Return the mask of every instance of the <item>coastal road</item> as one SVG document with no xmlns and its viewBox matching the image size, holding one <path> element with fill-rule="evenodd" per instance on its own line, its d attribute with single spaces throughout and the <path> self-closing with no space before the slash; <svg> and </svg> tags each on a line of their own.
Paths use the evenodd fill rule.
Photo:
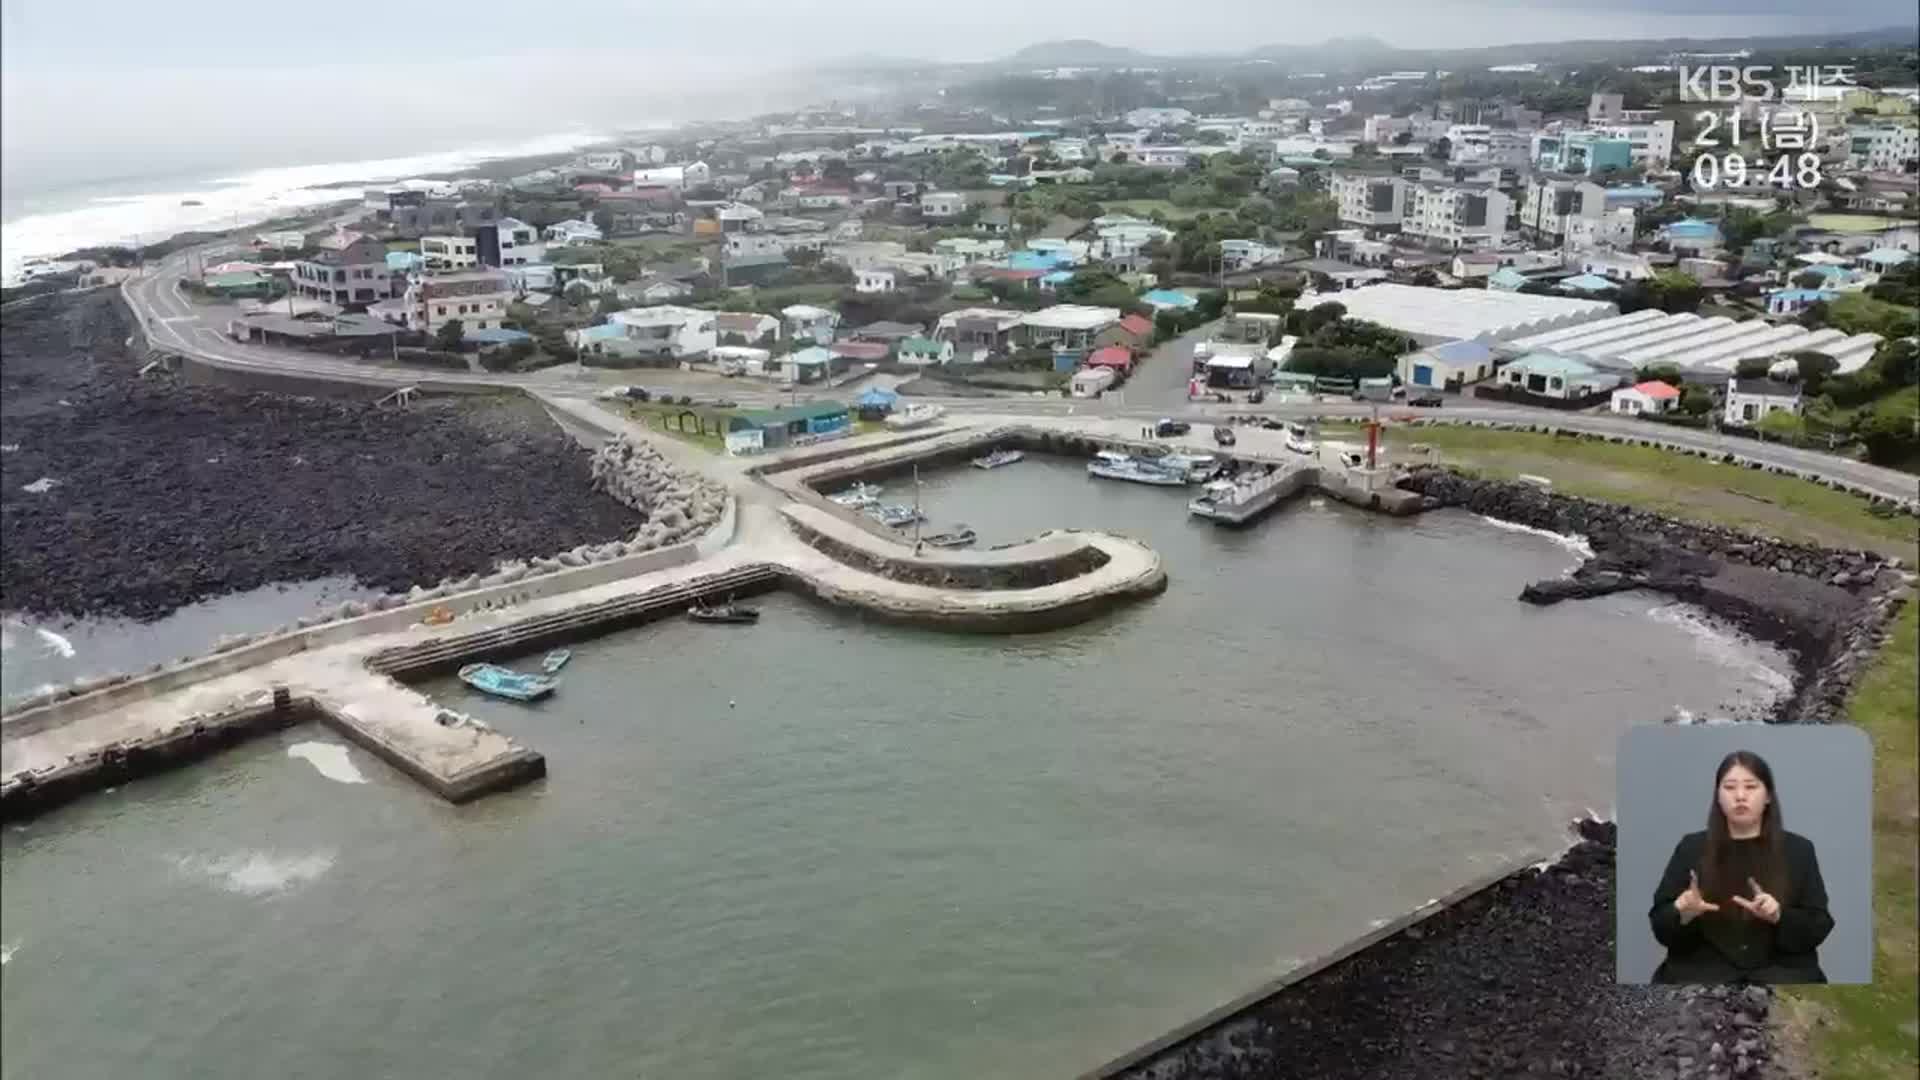
<svg viewBox="0 0 1920 1080">
<path fill-rule="evenodd" d="M 631 381 L 687 394 L 724 395 L 749 406 L 771 406 L 806 399 L 811 395 L 675 371 L 617 372 L 571 365 L 528 373 L 459 372 L 359 362 L 292 349 L 238 343 L 224 333 L 224 322 L 235 310 L 196 306 L 180 287 L 195 255 L 181 252 L 122 284 L 124 296 L 146 326 L 155 349 L 188 354 L 220 368 L 339 381 L 369 386 L 475 389 L 498 386 L 573 397 Z M 1204 328 L 1160 346 L 1118 400 L 1074 400 L 1051 396 L 988 398 L 920 398 L 959 414 L 1107 417 L 1151 421 L 1164 415 L 1206 424 L 1245 414 L 1291 418 L 1314 416 L 1368 418 L 1374 408 L 1360 402 L 1270 398 L 1260 405 L 1188 403 L 1183 392 L 1193 344 L 1207 336 Z M 1486 405 L 1462 398 L 1430 413 L 1440 419 L 1505 423 L 1533 423 L 1604 436 L 1658 439 L 1679 446 L 1741 458 L 1846 483 L 1879 496 L 1911 503 L 1920 500 L 1920 479 L 1908 474 L 1828 454 L 1698 430 L 1663 426 L 1608 414 L 1572 413 L 1510 405 Z M 1429 412 L 1395 405 L 1380 411 L 1399 415 Z"/>
</svg>

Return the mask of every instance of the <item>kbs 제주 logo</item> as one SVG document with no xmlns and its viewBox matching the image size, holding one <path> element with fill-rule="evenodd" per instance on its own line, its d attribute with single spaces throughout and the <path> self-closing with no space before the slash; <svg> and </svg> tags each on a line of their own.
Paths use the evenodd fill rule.
<svg viewBox="0 0 1920 1080">
<path fill-rule="evenodd" d="M 1821 182 L 1824 140 L 1820 116 L 1856 85 L 1850 65 L 1775 67 L 1769 66 L 1710 65 L 1678 68 L 1681 101 L 1718 106 L 1698 112 L 1694 145 L 1707 149 L 1695 158 L 1690 179 L 1695 190 L 1762 185 L 1783 189 L 1818 187 Z M 1784 86 L 1775 75 L 1784 72 Z"/>
</svg>

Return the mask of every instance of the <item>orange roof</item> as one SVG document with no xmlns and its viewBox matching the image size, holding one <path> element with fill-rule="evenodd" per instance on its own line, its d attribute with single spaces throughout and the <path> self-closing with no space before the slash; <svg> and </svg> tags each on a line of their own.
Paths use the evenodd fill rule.
<svg viewBox="0 0 1920 1080">
<path fill-rule="evenodd" d="M 1123 346 L 1109 346 L 1094 351 L 1088 358 L 1086 362 L 1088 366 L 1118 368 L 1124 371 L 1130 368 L 1132 361 L 1132 356 L 1129 350 Z"/>
<path fill-rule="evenodd" d="M 1153 324 L 1143 316 L 1136 314 L 1129 314 L 1121 319 L 1119 326 L 1130 334 L 1143 335 L 1151 334 L 1153 330 Z"/>
<path fill-rule="evenodd" d="M 1679 397 L 1681 393 L 1679 389 L 1666 382 L 1657 380 L 1651 380 L 1637 384 L 1631 389 L 1648 397 L 1662 399 Z"/>
</svg>

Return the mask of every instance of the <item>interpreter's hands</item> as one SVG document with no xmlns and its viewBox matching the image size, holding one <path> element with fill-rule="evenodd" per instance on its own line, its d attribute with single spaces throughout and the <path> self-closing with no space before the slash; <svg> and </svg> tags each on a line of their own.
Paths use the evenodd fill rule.
<svg viewBox="0 0 1920 1080">
<path fill-rule="evenodd" d="M 1696 872 L 1689 871 L 1690 886 L 1675 899 L 1674 906 L 1680 916 L 1683 923 L 1689 923 L 1703 913 L 1720 911 L 1719 905 L 1707 902 L 1699 892 Z"/>
<path fill-rule="evenodd" d="M 1751 898 L 1744 898 L 1736 895 L 1731 898 L 1732 902 L 1762 921 L 1776 925 L 1780 916 L 1780 905 L 1774 897 L 1766 892 L 1755 879 L 1749 878 L 1749 884 L 1753 894 Z"/>
</svg>

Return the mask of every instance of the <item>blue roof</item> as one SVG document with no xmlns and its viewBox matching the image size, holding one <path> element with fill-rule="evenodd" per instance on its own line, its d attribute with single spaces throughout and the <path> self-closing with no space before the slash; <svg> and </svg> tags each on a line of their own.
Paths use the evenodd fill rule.
<svg viewBox="0 0 1920 1080">
<path fill-rule="evenodd" d="M 419 253 L 406 251 L 389 251 L 384 258 L 389 271 L 405 271 L 419 266 L 423 260 Z"/>
<path fill-rule="evenodd" d="M 1008 256 L 1007 265 L 1009 269 L 1024 271 L 1051 271 L 1063 265 L 1071 265 L 1073 261 L 1071 256 L 1056 252 L 1017 251 Z"/>
<path fill-rule="evenodd" d="M 1823 301 L 1829 301 L 1834 299 L 1839 295 L 1836 291 L 1820 289 L 1788 288 L 1775 291 L 1770 296 L 1806 302 Z"/>
<path fill-rule="evenodd" d="M 891 406 L 897 402 L 898 394 L 894 391 L 879 387 L 873 387 L 862 393 L 856 400 L 856 404 L 860 406 Z"/>
<path fill-rule="evenodd" d="M 1493 358 L 1492 348 L 1483 342 L 1469 339 L 1463 339 L 1445 343 L 1425 350 L 1430 357 L 1454 364 L 1481 363 Z"/>
<path fill-rule="evenodd" d="M 1058 285 L 1072 280 L 1075 272 L 1068 270 L 1059 270 L 1044 275 L 1040 280 L 1044 285 Z"/>
<path fill-rule="evenodd" d="M 463 336 L 464 340 L 484 344 L 507 344 L 532 340 L 532 335 L 523 331 L 506 328 L 491 328 L 489 329 L 477 329 L 466 331 Z"/>
<path fill-rule="evenodd" d="M 1849 271 L 1841 267 L 1830 265 L 1814 265 L 1796 272 L 1794 276 L 1810 273 L 1817 274 L 1830 280 L 1836 278 L 1848 279 L 1852 276 Z"/>
<path fill-rule="evenodd" d="M 1489 276 L 1489 284 L 1507 288 L 1517 288 L 1528 281 L 1525 275 L 1511 267 L 1502 267 Z"/>
<path fill-rule="evenodd" d="M 1177 291 L 1156 289 L 1143 294 L 1141 298 L 1145 303 L 1156 306 L 1171 306 L 1184 308 L 1196 306 L 1197 300 L 1193 297 Z"/>
<path fill-rule="evenodd" d="M 1667 233 L 1671 237 L 1702 239 L 1720 236 L 1719 227 L 1712 222 L 1693 218 L 1686 218 L 1667 225 Z"/>
<path fill-rule="evenodd" d="M 1564 290 L 1593 291 L 1611 290 L 1618 287 L 1616 283 L 1602 276 L 1591 274 L 1583 274 L 1564 280 L 1558 287 Z"/>
<path fill-rule="evenodd" d="M 589 342 L 598 341 L 616 340 L 626 337 L 625 328 L 622 324 L 608 323 L 579 329 L 576 335 L 578 339 Z"/>
<path fill-rule="evenodd" d="M 1595 373 L 1596 369 L 1586 363 L 1567 357 L 1549 353 L 1529 353 L 1512 362 L 1508 367 L 1518 367 L 1530 372 L 1546 375 L 1559 375 L 1564 377 L 1581 376 Z"/>
<path fill-rule="evenodd" d="M 1605 199 L 1620 201 L 1643 199 L 1659 200 L 1665 198 L 1665 193 L 1659 188 L 1651 186 L 1643 185 L 1641 186 L 1624 186 L 1607 189 L 1604 194 Z"/>
<path fill-rule="evenodd" d="M 1915 258 L 1914 253 L 1894 248 L 1880 248 L 1869 252 L 1859 257 L 1865 261 L 1869 261 L 1881 265 L 1897 265 Z"/>
</svg>

